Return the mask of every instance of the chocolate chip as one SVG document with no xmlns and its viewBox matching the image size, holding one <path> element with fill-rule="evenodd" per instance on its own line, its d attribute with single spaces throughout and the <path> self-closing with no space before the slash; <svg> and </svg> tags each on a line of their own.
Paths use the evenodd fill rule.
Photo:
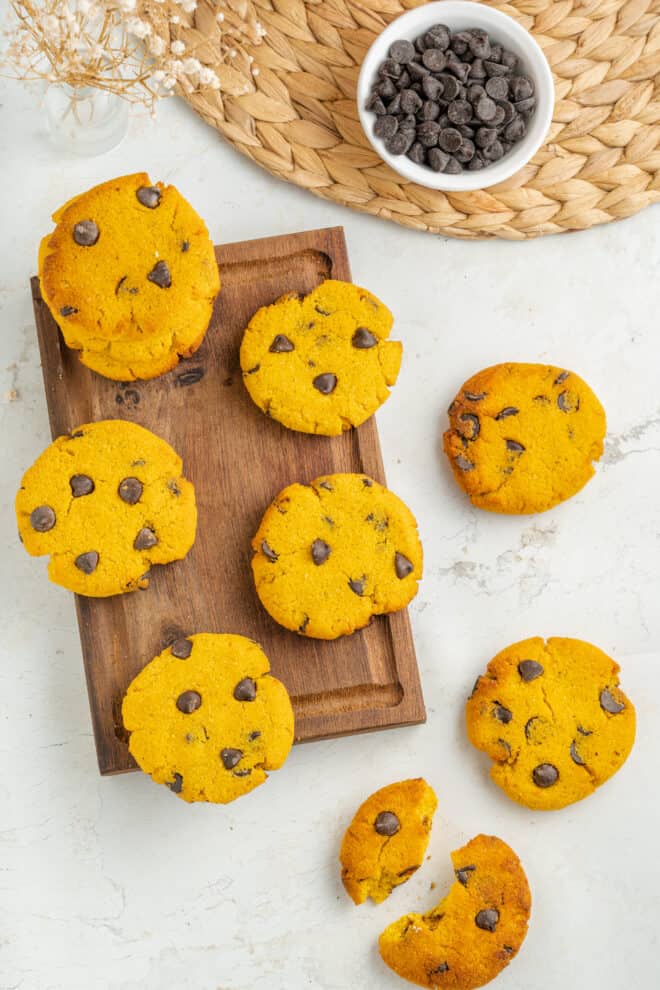
<svg viewBox="0 0 660 990">
<path fill-rule="evenodd" d="M 530 741 L 532 737 L 534 730 L 534 723 L 544 721 L 538 716 L 532 716 L 526 723 L 524 729 L 524 734 L 528 741 Z"/>
<path fill-rule="evenodd" d="M 456 160 L 463 164 L 469 163 L 475 155 L 476 149 L 473 142 L 470 138 L 464 137 L 461 147 L 456 151 L 455 156 Z"/>
<path fill-rule="evenodd" d="M 197 692 L 193 690 L 189 690 L 180 694 L 176 702 L 176 706 L 179 711 L 185 714 L 190 714 L 197 710 L 201 705 L 202 701 L 201 695 Z"/>
<path fill-rule="evenodd" d="M 527 114 L 534 110 L 536 106 L 536 99 L 533 97 L 529 97 L 531 98 L 524 100 L 513 103 L 516 111 L 522 114 Z"/>
<path fill-rule="evenodd" d="M 484 149 L 482 153 L 485 159 L 489 161 L 496 161 L 502 158 L 505 152 L 502 143 L 498 140 L 494 140 L 489 146 Z"/>
<path fill-rule="evenodd" d="M 468 401 L 477 402 L 481 401 L 487 397 L 487 393 L 483 392 L 479 393 L 475 393 L 464 391 L 463 395 Z"/>
<path fill-rule="evenodd" d="M 472 874 L 477 868 L 474 864 L 459 868 L 455 872 L 456 877 L 463 886 L 467 886 Z"/>
<path fill-rule="evenodd" d="M 489 37 L 485 31 L 478 30 L 474 30 L 470 39 L 469 46 L 470 50 L 475 57 L 479 59 L 488 59 L 491 53 L 491 47 Z"/>
<path fill-rule="evenodd" d="M 389 114 L 383 116 L 379 116 L 374 125 L 373 132 L 375 136 L 384 139 L 389 139 L 397 132 L 399 124 L 397 118 Z"/>
<path fill-rule="evenodd" d="M 417 128 L 417 136 L 418 140 L 425 148 L 433 148 L 437 143 L 440 132 L 440 127 L 436 121 L 425 121 Z"/>
<path fill-rule="evenodd" d="M 576 744 L 574 740 L 570 746 L 570 755 L 572 759 L 576 764 L 580 766 L 584 766 L 585 762 L 582 758 L 577 751 Z"/>
<path fill-rule="evenodd" d="M 486 148 L 493 144 L 493 143 L 497 138 L 497 130 L 494 128 L 481 127 L 477 129 L 475 136 L 475 141 L 478 147 L 482 148 Z"/>
<path fill-rule="evenodd" d="M 225 769 L 230 770 L 236 766 L 242 758 L 244 754 L 241 750 L 233 748 L 226 748 L 221 751 L 220 756 L 222 762 Z"/>
<path fill-rule="evenodd" d="M 119 497 L 126 503 L 132 505 L 136 504 L 140 500 L 143 490 L 143 486 L 139 479 L 132 477 L 126 477 L 119 483 L 118 491 Z"/>
<path fill-rule="evenodd" d="M 172 281 L 170 271 L 167 263 L 163 260 L 156 263 L 152 270 L 148 273 L 147 278 L 151 282 L 161 288 L 167 288 L 171 287 Z"/>
<path fill-rule="evenodd" d="M 588 730 L 583 728 L 582 726 L 578 725 L 577 728 L 579 733 L 584 736 L 589 736 L 592 734 L 592 730 Z"/>
<path fill-rule="evenodd" d="M 333 490 L 332 486 L 329 482 L 325 481 L 321 481 L 320 483 L 319 481 L 318 487 L 322 488 L 325 490 L 332 492 Z M 364 484 L 364 479 L 363 482 Z"/>
<path fill-rule="evenodd" d="M 605 711 L 611 714 L 617 714 L 625 709 L 625 705 L 617 701 L 616 699 L 607 688 L 600 693 L 599 699 L 601 708 Z"/>
<path fill-rule="evenodd" d="M 397 63 L 404 64 L 410 62 L 413 58 L 415 54 L 415 49 L 412 43 L 406 40 L 395 41 L 390 47 L 389 52 L 390 59 Z"/>
<path fill-rule="evenodd" d="M 79 555 L 74 561 L 75 565 L 79 570 L 88 575 L 92 574 L 97 568 L 99 561 L 99 554 L 95 551 L 89 551 Z"/>
<path fill-rule="evenodd" d="M 78 313 L 78 309 L 70 305 L 66 305 L 60 308 L 59 312 L 61 316 L 66 317 Z"/>
<path fill-rule="evenodd" d="M 186 240 L 184 240 L 181 244 L 181 249 L 182 253 L 187 253 L 189 250 L 190 246 L 190 242 Z"/>
<path fill-rule="evenodd" d="M 385 78 L 378 85 L 375 90 L 376 93 L 384 99 L 388 100 L 394 97 L 396 93 L 396 88 L 391 78 Z"/>
<path fill-rule="evenodd" d="M 461 91 L 461 86 L 455 77 L 448 75 L 443 75 L 439 78 L 443 85 L 443 93 L 442 95 L 444 100 L 450 102 L 458 98 Z"/>
<path fill-rule="evenodd" d="M 449 155 L 438 148 L 431 148 L 427 154 L 428 163 L 433 170 L 437 172 L 442 172 L 449 161 Z"/>
<path fill-rule="evenodd" d="M 509 85 L 512 97 L 514 102 L 520 102 L 531 98 L 534 94 L 534 86 L 533 82 L 530 78 L 523 76 L 516 76 L 509 81 Z"/>
<path fill-rule="evenodd" d="M 150 209 L 154 209 L 159 206 L 161 198 L 161 192 L 157 187 L 151 186 L 140 186 L 136 192 L 136 196 L 139 202 L 144 206 Z"/>
<path fill-rule="evenodd" d="M 476 80 L 484 80 L 488 77 L 481 58 L 475 58 L 471 67 L 470 78 Z"/>
<path fill-rule="evenodd" d="M 519 675 L 524 682 L 528 682 L 532 681 L 540 676 L 544 674 L 544 667 L 535 660 L 527 659 L 519 662 L 518 667 Z"/>
<path fill-rule="evenodd" d="M 469 425 L 469 430 L 466 432 L 462 430 L 457 431 L 466 439 L 470 441 L 476 440 L 480 433 L 480 423 L 479 418 L 476 414 L 468 413 L 463 413 L 459 418 L 460 421 Z"/>
<path fill-rule="evenodd" d="M 256 696 L 256 683 L 251 677 L 247 677 L 239 681 L 235 687 L 233 693 L 234 699 L 241 702 L 251 702 L 255 700 Z"/>
<path fill-rule="evenodd" d="M 42 505 L 31 511 L 30 518 L 30 523 L 33 529 L 38 532 L 46 532 L 50 530 L 55 526 L 56 520 L 56 516 L 54 511 L 49 505 Z"/>
<path fill-rule="evenodd" d="M 570 373 L 567 371 L 562 371 L 555 379 L 553 384 L 556 385 L 562 384 L 569 376 Z"/>
<path fill-rule="evenodd" d="M 472 119 L 472 106 L 467 100 L 457 99 L 450 103 L 447 110 L 447 114 L 451 122 L 457 124 L 465 124 Z"/>
<path fill-rule="evenodd" d="M 390 837 L 397 833 L 401 827 L 399 819 L 393 812 L 385 811 L 378 814 L 374 823 L 374 829 L 378 834 Z"/>
<path fill-rule="evenodd" d="M 253 731 L 249 733 L 248 738 L 249 741 L 254 741 L 260 737 L 261 735 L 261 731 L 257 730 L 253 730 Z"/>
<path fill-rule="evenodd" d="M 519 409 L 515 407 L 509 406 L 511 407 L 505 407 L 496 415 L 495 420 L 501 420 L 513 416 L 518 415 Z"/>
<path fill-rule="evenodd" d="M 571 393 L 567 391 L 563 391 L 557 398 L 557 406 L 564 412 L 575 412 L 579 407 L 579 400 Z"/>
<path fill-rule="evenodd" d="M 439 73 L 443 71 L 447 64 L 447 58 L 443 51 L 437 48 L 431 48 L 425 50 L 422 56 L 422 63 L 429 71 Z"/>
<path fill-rule="evenodd" d="M 175 771 L 173 781 L 167 782 L 166 786 L 174 793 L 181 793 L 182 789 L 183 782 L 183 778 L 181 774 Z"/>
<path fill-rule="evenodd" d="M 491 76 L 485 84 L 486 93 L 492 100 L 505 100 L 509 92 L 509 84 L 507 78 L 500 76 Z"/>
<path fill-rule="evenodd" d="M 422 80 L 422 89 L 424 93 L 430 101 L 437 101 L 443 94 L 444 89 L 442 81 L 430 75 L 427 75 Z"/>
<path fill-rule="evenodd" d="M 182 659 L 187 659 L 190 655 L 192 651 L 192 644 L 188 638 L 179 638 L 172 643 L 171 648 L 171 654 L 177 658 Z"/>
<path fill-rule="evenodd" d="M 512 713 L 509 709 L 497 702 L 496 701 L 492 714 L 498 721 L 504 724 L 507 724 L 511 722 L 513 717 Z"/>
<path fill-rule="evenodd" d="M 468 167 L 469 170 L 477 170 L 485 167 L 485 162 L 483 158 L 479 152 L 476 152 L 469 164 Z"/>
<path fill-rule="evenodd" d="M 295 349 L 292 341 L 286 336 L 282 334 L 277 334 L 274 338 L 269 348 L 269 352 L 274 353 L 287 353 L 291 352 Z"/>
<path fill-rule="evenodd" d="M 548 763 L 544 763 L 535 767 L 532 773 L 533 780 L 536 786 L 540 788 L 547 788 L 554 785 L 559 780 L 559 772 L 555 766 Z"/>
<path fill-rule="evenodd" d="M 154 531 L 148 527 L 144 527 L 138 532 L 133 545 L 135 550 L 144 550 L 152 548 L 158 544 L 158 540 Z"/>
<path fill-rule="evenodd" d="M 312 384 L 321 394 L 327 395 L 332 393 L 336 387 L 337 383 L 337 376 L 331 373 L 324 373 L 314 377 Z"/>
<path fill-rule="evenodd" d="M 73 497 L 81 497 L 90 494 L 94 491 L 95 487 L 93 480 L 89 476 L 82 474 L 76 474 L 70 478 L 70 485 Z"/>
<path fill-rule="evenodd" d="M 423 82 L 424 79 L 430 76 L 430 70 L 425 67 L 422 63 L 412 62 L 407 65 L 408 84 L 401 88 L 412 88 L 412 79 L 416 82 Z"/>
<path fill-rule="evenodd" d="M 415 131 L 405 131 L 402 127 L 399 132 L 385 142 L 385 146 L 389 153 L 393 155 L 399 155 L 406 154 L 414 142 Z"/>
<path fill-rule="evenodd" d="M 95 245 L 99 238 L 100 234 L 99 228 L 95 222 L 91 220 L 84 220 L 75 224 L 73 231 L 73 239 L 78 245 L 87 247 Z"/>
<path fill-rule="evenodd" d="M 476 465 L 470 461 L 462 455 L 458 455 L 455 459 L 455 463 L 458 468 L 462 471 L 467 472 L 473 470 Z"/>
<path fill-rule="evenodd" d="M 444 151 L 452 154 L 462 145 L 463 137 L 457 129 L 448 127 L 440 131 L 438 139 L 438 146 Z"/>
<path fill-rule="evenodd" d="M 352 578 L 348 583 L 351 590 L 358 596 L 362 596 L 364 592 L 366 584 L 366 579 L 361 579 L 357 580 Z"/>
<path fill-rule="evenodd" d="M 395 79 L 399 78 L 401 75 L 403 70 L 402 65 L 391 58 L 387 58 L 381 65 L 378 71 L 378 75 L 382 77 L 389 77 Z"/>
<path fill-rule="evenodd" d="M 312 559 L 315 565 L 320 566 L 327 560 L 331 552 L 331 548 L 326 542 L 321 539 L 315 539 L 312 544 L 311 551 Z"/>
<path fill-rule="evenodd" d="M 490 932 L 495 932 L 500 917 L 499 912 L 495 909 L 485 909 L 480 911 L 479 911 L 475 917 L 475 923 L 478 928 Z"/>
<path fill-rule="evenodd" d="M 358 349 L 369 349 L 377 345 L 378 341 L 377 337 L 364 327 L 359 327 L 352 336 L 352 346 Z"/>
<path fill-rule="evenodd" d="M 505 128 L 503 134 L 506 141 L 513 142 L 517 141 L 524 137 L 526 133 L 526 126 L 524 120 L 518 116 L 513 119 Z"/>
<path fill-rule="evenodd" d="M 205 371 L 203 367 L 194 367 L 196 368 L 191 368 L 177 375 L 177 385 L 184 387 L 193 385 L 200 381 L 204 377 Z"/>
<path fill-rule="evenodd" d="M 524 445 L 514 440 L 510 439 L 506 439 L 506 446 L 508 450 L 517 453 L 521 453 L 525 451 Z"/>
<path fill-rule="evenodd" d="M 423 102 L 419 94 L 411 88 L 402 90 L 401 95 L 401 111 L 407 114 L 414 114 L 419 110 Z"/>
<path fill-rule="evenodd" d="M 497 107 L 494 101 L 489 96 L 485 95 L 480 98 L 476 105 L 475 110 L 477 117 L 486 123 L 492 121 L 496 113 Z"/>
<path fill-rule="evenodd" d="M 269 545 L 266 540 L 263 540 L 261 544 L 261 550 L 264 556 L 271 562 L 275 562 L 278 560 L 279 556 Z"/>
<path fill-rule="evenodd" d="M 450 46 L 451 33 L 448 27 L 443 24 L 437 24 L 430 27 L 424 36 L 425 41 L 429 37 L 433 46 L 442 50 L 446 50 Z"/>
<path fill-rule="evenodd" d="M 410 574 L 414 569 L 413 563 L 405 556 L 401 552 L 396 552 L 394 563 L 396 576 L 401 580 Z"/>
<path fill-rule="evenodd" d="M 436 967 L 429 972 L 429 976 L 432 977 L 437 974 L 440 974 L 448 972 L 450 968 L 446 961 L 441 963 Z"/>
</svg>

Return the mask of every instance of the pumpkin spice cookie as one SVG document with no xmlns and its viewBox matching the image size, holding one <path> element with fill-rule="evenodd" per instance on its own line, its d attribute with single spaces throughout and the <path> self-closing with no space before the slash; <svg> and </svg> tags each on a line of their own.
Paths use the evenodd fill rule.
<svg viewBox="0 0 660 990">
<path fill-rule="evenodd" d="M 488 665 L 485 675 L 479 677 L 466 708 L 467 731 L 471 742 L 492 759 L 491 777 L 514 801 L 536 810 L 555 810 L 585 798 L 607 780 L 623 765 L 633 746 L 635 734 L 635 709 L 619 687 L 619 665 L 593 645 L 576 639 L 552 638 L 546 641 L 539 637 L 513 644 L 498 654 Z"/>
<path fill-rule="evenodd" d="M 465 383 L 449 408 L 450 428 L 444 435 L 444 448 L 459 486 L 467 493 L 475 506 L 489 511 L 513 514 L 527 514 L 545 511 L 577 493 L 594 474 L 593 462 L 601 458 L 606 427 L 605 414 L 599 401 L 588 385 L 574 373 L 548 365 L 507 363 L 494 366 L 479 372 Z"/>
<path fill-rule="evenodd" d="M 293 484 L 284 489 L 267 509 L 252 543 L 252 569 L 259 598 L 270 615 L 284 627 L 310 637 L 329 640 L 355 631 L 368 624 L 374 616 L 404 608 L 416 594 L 422 571 L 422 549 L 413 515 L 403 502 L 387 489 L 364 475 L 345 473 L 318 478 L 309 485 Z"/>
<path fill-rule="evenodd" d="M 379 939 L 380 954 L 387 965 L 403 978 L 431 990 L 447 987 L 453 990 L 472 990 L 492 981 L 515 956 L 526 936 L 531 908 L 531 897 L 526 876 L 516 854 L 498 837 L 479 835 L 451 855 L 456 878 L 447 896 L 427 914 L 407 914 L 384 930 Z"/>
<path fill-rule="evenodd" d="M 177 640 L 144 668 L 131 683 L 123 700 L 122 715 L 125 728 L 130 732 L 129 749 L 139 766 L 158 783 L 165 784 L 183 800 L 227 803 L 256 788 L 268 778 L 267 771 L 281 768 L 293 744 L 294 719 L 289 696 L 283 684 L 270 674 L 269 660 L 256 642 L 239 635 L 201 633 Z"/>
<path fill-rule="evenodd" d="M 103 597 L 148 587 L 150 566 L 182 559 L 194 543 L 197 517 L 194 488 L 182 475 L 182 461 L 168 443 L 141 426 L 128 421 L 110 420 L 84 425 L 55 440 L 26 472 L 15 501 L 20 538 L 31 556 L 50 555 L 48 572 L 52 581 L 84 596 Z"/>
<path fill-rule="evenodd" d="M 388 339 L 392 326 L 392 314 L 374 295 L 350 283 L 328 279 L 306 296 L 292 293 L 261 309 L 253 316 L 245 332 L 241 346 L 240 361 L 247 390 L 258 407 L 288 428 L 303 432 L 332 436 L 359 425 L 372 415 L 390 395 L 389 386 L 395 385 L 401 362 L 402 344 Z"/>
<path fill-rule="evenodd" d="M 70 200 L 52 216 L 57 228 L 42 240 L 39 255 L 40 290 L 69 347 L 80 350 L 82 363 L 105 377 L 122 381 L 153 378 L 173 368 L 181 357 L 191 355 L 200 345 L 207 330 L 220 284 L 213 246 L 203 221 L 173 185 L 152 184 L 145 172 L 110 180 Z"/>
<path fill-rule="evenodd" d="M 395 886 L 405 883 L 421 865 L 428 843 L 437 801 L 434 791 L 423 779 L 417 778 L 390 784 L 373 793 L 358 809 L 343 838 L 339 857 L 342 868 L 342 883 L 355 904 L 361 904 L 369 897 L 378 904 L 388 897 Z"/>
</svg>

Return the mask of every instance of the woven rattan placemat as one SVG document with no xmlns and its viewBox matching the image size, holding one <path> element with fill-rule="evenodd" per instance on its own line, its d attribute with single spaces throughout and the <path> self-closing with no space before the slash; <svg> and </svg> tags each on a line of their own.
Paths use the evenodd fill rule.
<svg viewBox="0 0 660 990">
<path fill-rule="evenodd" d="M 196 111 L 234 146 L 276 176 L 306 188 L 317 196 L 415 228 L 463 238 L 494 237 L 516 239 L 583 229 L 629 216 L 660 198 L 660 0 L 530 0 L 494 5 L 514 17 L 534 34 L 548 58 L 555 77 L 556 103 L 552 126 L 546 142 L 528 166 L 506 182 L 484 191 L 450 194 L 429 190 L 401 178 L 384 164 L 370 146 L 359 123 L 355 99 L 357 77 L 362 57 L 378 32 L 403 11 L 419 4 L 418 0 L 255 0 L 254 6 L 267 35 L 252 51 L 256 76 L 243 56 L 233 60 L 232 94 L 209 91 L 186 96 Z M 203 43 L 205 61 L 213 64 L 215 13 L 212 0 L 201 0 L 192 33 Z"/>
</svg>

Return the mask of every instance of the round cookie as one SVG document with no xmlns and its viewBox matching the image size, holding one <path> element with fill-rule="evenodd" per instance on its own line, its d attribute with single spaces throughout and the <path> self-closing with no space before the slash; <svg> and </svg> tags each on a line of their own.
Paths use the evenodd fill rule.
<svg viewBox="0 0 660 990">
<path fill-rule="evenodd" d="M 158 783 L 165 784 L 183 800 L 227 803 L 256 788 L 267 779 L 267 771 L 281 768 L 293 744 L 294 719 L 289 696 L 283 684 L 271 675 L 268 659 L 258 644 L 240 635 L 202 633 L 176 640 L 144 668 L 131 683 L 123 700 L 122 715 L 125 728 L 130 732 L 129 749 L 139 766 Z"/>
<path fill-rule="evenodd" d="M 350 283 L 328 279 L 306 296 L 292 293 L 261 309 L 253 316 L 244 334 L 240 354 L 244 382 L 252 399 L 267 415 L 293 430 L 331 436 L 360 425 L 376 411 L 390 395 L 389 386 L 395 385 L 401 362 L 402 344 L 388 339 L 392 326 L 392 314 L 374 295 Z"/>
<path fill-rule="evenodd" d="M 557 367 L 534 364 L 507 363 L 494 366 L 479 372 L 465 383 L 449 408 L 450 428 L 444 435 L 444 448 L 459 486 L 467 493 L 475 506 L 489 511 L 513 514 L 528 514 L 547 510 L 578 492 L 594 474 L 593 462 L 602 456 L 606 424 L 604 409 L 590 387 L 576 375 Z"/>
<path fill-rule="evenodd" d="M 467 731 L 471 742 L 494 761 L 490 776 L 514 801 L 536 810 L 556 810 L 586 797 L 607 780 L 622 766 L 631 751 L 635 735 L 635 709 L 619 687 L 619 665 L 595 646 L 577 639 L 536 637 L 513 644 L 498 654 L 488 665 L 486 674 L 478 678 L 466 708 Z"/>
<path fill-rule="evenodd" d="M 269 614 L 284 627 L 313 638 L 333 639 L 366 626 L 373 616 L 398 610 L 406 606 L 416 594 L 422 571 L 422 550 L 414 517 L 402 501 L 386 488 L 364 475 L 345 473 L 318 478 L 309 485 L 293 484 L 282 490 L 266 511 L 252 543 L 252 568 L 258 595 Z"/>
<path fill-rule="evenodd" d="M 204 222 L 174 187 L 152 183 L 145 172 L 110 180 L 70 200 L 52 216 L 57 228 L 42 240 L 39 253 L 40 290 L 69 347 L 80 350 L 81 362 L 107 378 L 123 381 L 154 378 L 176 366 L 180 356 L 190 356 L 200 345 L 207 330 L 220 284 L 213 246 Z"/>
<path fill-rule="evenodd" d="M 526 876 L 516 854 L 498 837 L 479 835 L 465 846 L 451 854 L 456 876 L 448 894 L 437 906 L 425 914 L 408 914 L 389 926 L 380 936 L 379 947 L 383 961 L 401 977 L 431 990 L 447 987 L 453 990 L 472 990 L 493 980 L 517 953 L 527 933 L 531 907 L 531 897 Z"/>
<path fill-rule="evenodd" d="M 369 897 L 378 904 L 388 897 L 395 886 L 405 883 L 421 865 L 428 843 L 434 814 L 437 807 L 437 798 L 431 787 L 420 777 L 391 784 L 380 789 L 365 800 L 356 813 L 343 838 L 339 857 L 342 868 L 342 883 L 355 904 L 361 904 Z"/>
<path fill-rule="evenodd" d="M 20 536 L 27 552 L 32 556 L 50 555 L 48 572 L 52 581 L 84 596 L 103 597 L 148 587 L 148 573 L 152 564 L 164 564 L 183 558 L 194 543 L 197 517 L 194 488 L 182 475 L 182 460 L 166 442 L 137 424 L 119 419 L 86 424 L 55 440 L 25 473 L 16 500 L 16 512 Z"/>
</svg>

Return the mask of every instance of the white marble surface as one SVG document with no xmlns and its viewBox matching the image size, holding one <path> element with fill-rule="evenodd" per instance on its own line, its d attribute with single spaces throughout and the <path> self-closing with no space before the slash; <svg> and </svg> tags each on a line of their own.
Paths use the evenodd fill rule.
<svg viewBox="0 0 660 990">
<path fill-rule="evenodd" d="M 449 851 L 480 831 L 499 834 L 513 845 L 526 865 L 534 895 L 533 922 L 524 949 L 496 985 L 503 990 L 612 989 L 629 986 L 649 990 L 658 986 L 659 681 L 660 401 L 658 397 L 660 214 L 653 209 L 616 226 L 524 244 L 465 243 L 419 234 L 335 207 L 273 179 L 234 152 L 180 104 L 163 106 L 157 123 L 136 118 L 122 147 L 97 160 L 63 160 L 49 151 L 34 95 L 13 82 L 0 85 L 0 215 L 2 223 L 0 374 L 2 626 L 0 640 L 0 748 L 4 800 L 0 814 L 0 989 L 33 990 L 396 990 L 404 985 L 378 960 L 378 931 L 406 910 L 429 908 L 450 878 Z M 49 433 L 28 284 L 52 209 L 81 189 L 117 174 L 140 169 L 177 184 L 207 219 L 215 239 L 228 241 L 343 223 L 356 281 L 370 287 L 394 309 L 406 352 L 399 385 L 378 418 L 389 483 L 417 512 L 426 553 L 426 576 L 411 612 L 429 716 L 427 725 L 299 747 L 281 772 L 247 798 L 227 807 L 187 806 L 140 774 L 101 780 L 97 772 L 72 596 L 47 582 L 44 562 L 26 557 L 16 538 L 12 501 L 22 472 L 49 441 Z M 462 705 L 477 673 L 501 646 L 531 634 L 567 634 L 592 640 L 622 662 L 624 687 L 638 704 L 638 745 L 622 772 L 591 798 L 558 814 L 536 814 L 511 804 L 487 779 L 487 762 L 465 742 Z M 595 388 L 609 412 L 608 450 L 593 482 L 569 503 L 536 518 L 502 518 L 473 510 L 456 489 L 438 447 L 446 406 L 462 379 L 478 368 L 504 359 L 550 361 L 579 370 Z M 343 893 L 335 860 L 342 830 L 365 793 L 392 780 L 422 773 L 436 787 L 440 799 L 428 864 L 384 905 L 355 908 Z"/>
</svg>

